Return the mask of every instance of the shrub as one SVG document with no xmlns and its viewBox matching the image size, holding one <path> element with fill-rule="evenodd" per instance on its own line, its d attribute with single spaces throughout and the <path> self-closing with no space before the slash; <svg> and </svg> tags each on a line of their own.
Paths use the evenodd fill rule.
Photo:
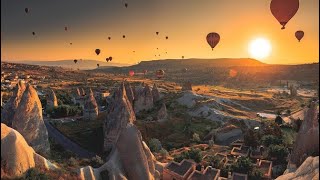
<svg viewBox="0 0 320 180">
<path fill-rule="evenodd" d="M 91 158 L 91 159 L 90 163 L 92 167 L 97 168 L 103 165 L 104 163 L 105 162 L 101 159 L 102 158 L 96 155 L 95 157 Z"/>
<path fill-rule="evenodd" d="M 237 162 L 231 165 L 231 168 L 233 172 L 241 173 L 246 174 L 247 174 L 252 171 L 253 167 L 253 163 L 251 162 L 249 158 L 241 157 L 240 157 Z"/>
<path fill-rule="evenodd" d="M 214 144 L 214 141 L 213 140 L 209 140 L 208 144 L 210 148 L 212 148 Z"/>
<path fill-rule="evenodd" d="M 253 170 L 249 173 L 248 178 L 250 180 L 262 180 L 264 175 L 261 171 L 255 168 L 253 168 Z"/>
<path fill-rule="evenodd" d="M 161 142 L 157 139 L 155 138 L 153 138 L 149 140 L 149 147 L 152 152 L 159 152 L 162 148 Z"/>
<path fill-rule="evenodd" d="M 63 105 L 59 105 L 59 106 L 52 109 L 52 108 L 46 110 L 48 115 L 49 113 L 51 117 L 54 118 L 59 118 L 71 116 L 74 116 L 81 113 L 81 111 L 80 107 L 76 106 Z"/>
<path fill-rule="evenodd" d="M 38 169 L 34 168 L 30 168 L 25 174 L 24 179 L 27 180 L 49 180 L 49 177 L 45 174 L 39 171 Z"/>
<path fill-rule="evenodd" d="M 259 136 L 260 136 L 258 132 L 256 132 L 251 129 L 249 129 L 244 135 L 244 143 L 248 146 L 253 147 L 257 147 L 259 144 Z"/>
<path fill-rule="evenodd" d="M 275 123 L 278 123 L 276 124 L 281 125 L 283 122 L 283 120 L 281 116 L 279 114 L 275 119 Z"/>
<path fill-rule="evenodd" d="M 279 145 L 283 143 L 282 139 L 275 137 L 277 136 L 271 135 L 266 135 L 262 137 L 261 142 L 261 143 L 267 147 L 269 147 L 271 145 Z"/>
<path fill-rule="evenodd" d="M 200 139 L 199 134 L 195 133 L 194 133 L 192 137 L 192 141 L 195 142 L 200 142 Z"/>
<path fill-rule="evenodd" d="M 163 148 L 159 151 L 159 152 L 162 157 L 165 158 L 169 155 L 168 151 Z"/>
<path fill-rule="evenodd" d="M 198 149 L 196 149 L 192 148 L 191 150 L 183 152 L 179 155 L 174 158 L 174 161 L 179 162 L 180 162 L 184 159 L 191 159 L 195 161 L 197 163 L 199 163 L 202 159 L 201 151 Z"/>
<path fill-rule="evenodd" d="M 72 157 L 68 160 L 67 164 L 70 166 L 74 167 L 78 165 L 78 164 L 77 160 L 73 157 Z"/>
<path fill-rule="evenodd" d="M 280 163 L 282 163 L 286 162 L 286 159 L 289 153 L 288 149 L 285 147 L 281 145 L 270 145 L 268 149 L 268 154 L 269 158 L 272 158 L 273 157 L 277 159 L 276 161 Z"/>
</svg>

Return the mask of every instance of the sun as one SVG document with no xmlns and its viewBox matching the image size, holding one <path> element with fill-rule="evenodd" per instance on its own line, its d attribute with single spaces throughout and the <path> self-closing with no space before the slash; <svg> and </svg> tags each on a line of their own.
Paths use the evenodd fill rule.
<svg viewBox="0 0 320 180">
<path fill-rule="evenodd" d="M 258 38 L 253 40 L 252 40 L 249 45 L 248 49 L 249 53 L 253 58 L 258 59 L 260 60 L 265 58 L 269 56 L 271 52 L 271 45 L 269 41 L 267 39 L 263 38 Z"/>
</svg>

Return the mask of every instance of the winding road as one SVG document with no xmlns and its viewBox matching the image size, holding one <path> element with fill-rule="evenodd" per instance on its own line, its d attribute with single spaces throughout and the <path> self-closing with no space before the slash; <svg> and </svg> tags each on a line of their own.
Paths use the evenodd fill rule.
<svg viewBox="0 0 320 180">
<path fill-rule="evenodd" d="M 96 156 L 96 154 L 88 151 L 77 144 L 65 136 L 54 127 L 50 124 L 48 120 L 44 119 L 44 122 L 46 126 L 48 133 L 49 137 L 52 137 L 56 143 L 60 144 L 62 146 L 66 149 L 78 155 L 79 157 L 84 158 L 91 158 Z"/>
</svg>

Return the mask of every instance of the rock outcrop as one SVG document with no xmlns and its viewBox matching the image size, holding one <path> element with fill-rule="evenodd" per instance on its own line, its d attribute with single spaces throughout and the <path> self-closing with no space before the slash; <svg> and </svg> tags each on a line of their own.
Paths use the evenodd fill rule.
<svg viewBox="0 0 320 180">
<path fill-rule="evenodd" d="M 20 133 L 21 133 L 29 145 L 33 147 L 36 152 L 41 153 L 47 154 L 50 150 L 48 138 L 48 133 L 45 125 L 43 120 L 42 111 L 42 106 L 39 98 L 35 89 L 31 85 L 27 85 L 26 89 L 23 94 L 20 102 L 13 119 L 12 126 L 15 129 Z"/>
<path fill-rule="evenodd" d="M 134 112 L 130 103 L 127 97 L 126 92 L 123 84 L 122 83 L 122 87 L 115 91 L 111 98 L 109 98 L 108 107 L 106 114 L 106 119 L 104 125 L 105 140 L 104 141 L 104 149 L 106 152 L 110 151 L 117 141 L 118 138 L 122 129 L 126 127 L 128 123 L 133 123 L 136 119 Z"/>
<path fill-rule="evenodd" d="M 83 114 L 83 118 L 86 120 L 96 120 L 98 116 L 98 106 L 94 96 L 94 94 L 90 88 L 89 91 L 89 92 L 87 96 L 86 97 L 84 105 Z"/>
<path fill-rule="evenodd" d="M 157 119 L 159 122 L 163 122 L 167 120 L 168 116 L 167 109 L 166 110 L 166 105 L 163 103 L 159 111 L 158 110 Z"/>
<path fill-rule="evenodd" d="M 181 90 L 184 91 L 192 91 L 192 84 L 189 82 L 185 82 L 187 83 L 184 83 Z"/>
<path fill-rule="evenodd" d="M 128 97 L 128 99 L 132 106 L 133 106 L 134 98 L 134 93 L 132 88 L 130 84 L 128 83 L 130 82 L 126 82 L 124 85 L 127 97 Z"/>
<path fill-rule="evenodd" d="M 297 90 L 297 88 L 293 85 L 292 84 L 289 88 L 290 92 L 290 97 L 296 97 L 298 95 Z"/>
<path fill-rule="evenodd" d="M 47 100 L 47 103 L 46 108 L 48 109 L 52 109 L 56 107 L 58 107 L 58 101 L 56 96 L 53 90 L 51 88 L 48 92 L 46 100 Z"/>
<path fill-rule="evenodd" d="M 106 164 L 97 169 L 89 167 L 83 168 L 80 170 L 80 174 L 83 178 L 87 177 L 91 178 L 92 176 L 96 179 L 101 178 L 101 171 L 107 170 L 109 175 L 109 179 L 117 180 L 120 179 L 145 179 L 147 180 L 160 179 L 160 172 L 157 170 L 162 168 L 161 163 L 157 163 L 154 157 L 149 149 L 143 141 L 140 132 L 133 123 L 136 119 L 135 114 L 126 94 L 126 93 L 123 83 L 121 87 L 115 91 L 113 95 L 109 100 L 110 104 L 107 110 L 107 114 L 104 126 L 105 137 L 105 141 L 104 145 L 105 151 L 109 153 Z"/>
<path fill-rule="evenodd" d="M 12 127 L 12 121 L 15 113 L 21 100 L 21 98 L 26 88 L 25 84 L 21 81 L 19 81 L 13 91 L 13 93 L 12 97 L 10 97 L 9 101 L 6 103 L 1 111 L 1 122 L 4 123 L 10 127 Z"/>
<path fill-rule="evenodd" d="M 152 106 L 154 105 L 153 96 L 150 87 L 147 85 L 145 85 L 145 86 L 142 90 L 138 91 L 136 97 L 135 96 L 134 109 L 135 113 L 137 113 L 143 110 L 149 110 L 154 107 Z"/>
<path fill-rule="evenodd" d="M 317 157 L 308 157 L 296 171 L 288 173 L 286 173 L 283 175 L 278 177 L 276 180 L 287 180 L 291 179 L 302 180 L 319 180 L 319 156 L 315 156 Z"/>
<path fill-rule="evenodd" d="M 1 124 L 1 179 L 5 175 L 11 177 L 19 176 L 26 172 L 30 168 L 35 167 L 47 170 L 53 170 L 59 168 L 47 160 L 43 157 L 36 153 L 35 152 L 32 147 L 30 147 L 21 134 L 15 130 L 9 127 L 2 123 Z"/>
<path fill-rule="evenodd" d="M 152 89 L 153 101 L 154 102 L 156 102 L 160 100 L 160 94 L 158 88 L 156 84 L 154 84 Z"/>
<path fill-rule="evenodd" d="M 289 163 L 295 164 L 297 167 L 309 156 L 315 156 L 319 155 L 319 127 L 318 114 L 319 110 L 315 102 L 312 102 L 311 105 L 310 109 L 308 110 L 304 120 L 301 125 L 301 126 L 296 138 L 292 154 L 290 155 L 290 159 Z"/>
</svg>

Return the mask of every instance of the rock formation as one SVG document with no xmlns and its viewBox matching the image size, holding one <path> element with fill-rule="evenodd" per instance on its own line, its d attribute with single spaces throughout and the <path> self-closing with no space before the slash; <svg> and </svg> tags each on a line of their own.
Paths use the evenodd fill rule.
<svg viewBox="0 0 320 180">
<path fill-rule="evenodd" d="M 135 113 L 137 113 L 143 110 L 148 110 L 152 108 L 153 108 L 153 96 L 150 87 L 147 85 L 145 85 L 144 89 L 141 90 L 137 92 L 137 96 L 135 97 L 134 108 Z"/>
<path fill-rule="evenodd" d="M 130 103 L 127 97 L 126 92 L 123 84 L 122 83 L 122 87 L 115 91 L 113 95 L 109 100 L 108 108 L 106 114 L 106 119 L 104 125 L 105 140 L 104 143 L 104 149 L 106 152 L 111 150 L 113 145 L 116 143 L 119 136 L 119 131 L 120 133 L 121 129 L 125 128 L 128 123 L 132 123 L 136 120 L 134 112 Z"/>
<path fill-rule="evenodd" d="M 289 88 L 290 92 L 290 96 L 292 97 L 296 97 L 298 95 L 297 90 L 298 89 L 294 86 L 292 84 Z"/>
<path fill-rule="evenodd" d="M 158 88 L 156 84 L 153 85 L 152 93 L 153 97 L 153 101 L 156 102 L 160 100 L 160 94 Z"/>
<path fill-rule="evenodd" d="M 1 122 L 4 123 L 10 127 L 12 127 L 12 121 L 17 108 L 21 100 L 21 98 L 26 88 L 25 84 L 21 81 L 19 81 L 13 91 L 13 95 L 12 96 L 7 103 L 6 103 L 1 112 Z"/>
<path fill-rule="evenodd" d="M 10 177 L 20 176 L 30 168 L 35 167 L 47 170 L 52 170 L 57 168 L 57 166 L 53 164 L 48 161 L 43 157 L 36 153 L 35 152 L 32 147 L 30 147 L 21 134 L 15 130 L 9 127 L 2 123 L 1 124 L 1 179 L 5 176 Z"/>
<path fill-rule="evenodd" d="M 15 129 L 20 133 L 21 133 L 29 145 L 33 147 L 36 152 L 40 152 L 45 154 L 49 153 L 50 150 L 48 138 L 48 133 L 45 125 L 43 120 L 42 111 L 42 106 L 36 91 L 31 85 L 27 85 L 13 119 L 12 126 Z"/>
<path fill-rule="evenodd" d="M 101 172 L 106 169 L 109 173 L 109 179 L 117 180 L 118 179 L 160 179 L 160 174 L 159 169 L 163 168 L 160 163 L 157 163 L 154 157 L 143 141 L 140 132 L 133 123 L 136 119 L 135 114 L 129 101 L 123 83 L 121 87 L 116 91 L 115 91 L 111 99 L 107 110 L 107 114 L 104 126 L 105 139 L 104 146 L 105 152 L 110 152 L 106 164 L 97 169 L 94 169 L 90 167 L 82 168 L 80 171 L 80 175 L 85 179 L 84 177 L 95 177 L 95 179 L 101 178 Z"/>
<path fill-rule="evenodd" d="M 97 119 L 98 115 L 98 106 L 94 96 L 94 94 L 90 88 L 88 95 L 87 95 L 85 100 L 83 112 L 83 116 L 85 120 L 93 120 Z"/>
<path fill-rule="evenodd" d="M 289 163 L 294 164 L 295 164 L 297 168 L 308 156 L 314 156 L 319 155 L 319 130 L 318 113 L 319 111 L 317 106 L 315 102 L 312 102 L 311 105 L 310 109 L 308 110 L 303 122 L 302 123 L 299 131 L 296 138 L 292 154 L 290 155 L 290 159 Z"/>
<path fill-rule="evenodd" d="M 132 106 L 133 106 L 134 98 L 134 94 L 133 90 L 131 86 L 127 81 L 124 85 L 127 97 L 128 97 L 128 99 Z"/>
<path fill-rule="evenodd" d="M 184 91 L 192 91 L 192 84 L 189 82 L 185 82 L 187 83 L 184 83 L 181 90 Z"/>
<path fill-rule="evenodd" d="M 54 107 L 58 107 L 58 101 L 56 96 L 53 90 L 51 89 L 50 89 L 47 96 L 47 103 L 46 108 L 49 109 L 53 109 Z"/>
<path fill-rule="evenodd" d="M 319 156 L 315 156 L 317 157 L 308 157 L 296 171 L 288 173 L 285 172 L 284 175 L 278 177 L 276 180 L 287 180 L 291 179 L 304 180 L 319 180 Z"/>
<path fill-rule="evenodd" d="M 167 108 L 166 110 L 166 105 L 163 103 L 159 111 L 158 110 L 157 119 L 160 123 L 161 122 L 166 121 L 168 117 Z"/>
</svg>

